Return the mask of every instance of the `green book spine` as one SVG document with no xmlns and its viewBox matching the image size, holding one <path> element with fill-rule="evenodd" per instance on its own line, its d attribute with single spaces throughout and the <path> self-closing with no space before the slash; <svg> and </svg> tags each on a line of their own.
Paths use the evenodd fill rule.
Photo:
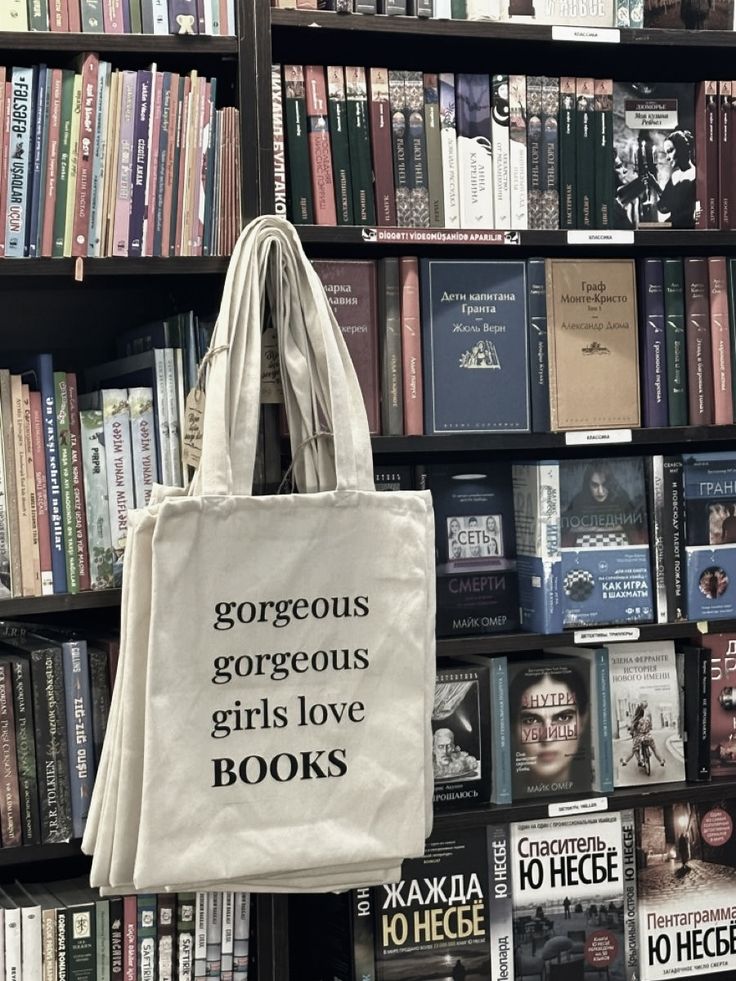
<svg viewBox="0 0 736 981">
<path fill-rule="evenodd" d="M 331 143 L 334 185 L 337 210 L 337 221 L 339 225 L 350 225 L 354 224 L 351 172 L 344 68 L 340 66 L 327 67 L 327 77 L 329 128 Z"/>
<path fill-rule="evenodd" d="M 138 981 L 157 981 L 157 897 L 153 894 L 138 894 L 137 899 L 137 973 Z"/>
<path fill-rule="evenodd" d="M 79 593 L 79 570 L 75 536 L 75 511 L 72 472 L 70 420 L 68 401 L 68 393 L 66 373 L 54 371 L 55 407 L 59 453 L 59 463 L 66 566 L 68 593 L 73 594 Z"/>
<path fill-rule="evenodd" d="M 95 903 L 80 905 L 75 905 L 70 908 L 67 924 L 68 975 L 70 981 L 97 981 L 96 972 L 97 948 L 96 939 L 96 912 Z"/>
<path fill-rule="evenodd" d="M 355 224 L 364 225 L 374 225 L 376 221 L 376 214 L 373 185 L 369 125 L 369 116 L 366 71 L 361 67 L 347 67 L 345 71 L 350 168 L 352 183 L 352 204 Z"/>
<path fill-rule="evenodd" d="M 597 79 L 594 84 L 595 94 L 594 108 L 595 168 L 594 176 L 595 184 L 595 228 L 602 229 L 612 228 L 613 208 L 613 176 L 611 162 L 613 158 L 612 127 L 613 83 L 611 79 Z"/>
<path fill-rule="evenodd" d="M 177 981 L 191 981 L 193 976 L 194 958 L 194 942 L 196 897 L 195 893 L 177 893 L 176 946 L 175 960 Z"/>
<path fill-rule="evenodd" d="M 574 229 L 576 225 L 576 136 L 576 80 L 572 77 L 560 77 L 559 158 L 560 172 L 560 191 L 561 229 Z"/>
<path fill-rule="evenodd" d="M 688 416 L 687 355 L 685 332 L 684 288 L 682 261 L 678 258 L 665 258 L 664 263 L 664 289 L 666 330 L 665 341 L 667 364 L 668 396 L 668 417 L 669 425 L 675 427 L 688 426 Z M 729 303 L 733 292 L 729 287 Z M 731 329 L 733 332 L 733 317 L 731 317 Z"/>
<path fill-rule="evenodd" d="M 96 902 L 96 914 L 95 918 L 96 932 L 96 981 L 110 981 L 110 905 L 108 899 L 101 899 Z"/>
<path fill-rule="evenodd" d="M 451 0 L 451 13 L 452 19 L 467 19 L 467 5 L 466 0 Z"/>
<path fill-rule="evenodd" d="M 576 203 L 577 225 L 579 229 L 594 228 L 595 159 L 594 148 L 594 82 L 592 78 L 577 78 L 576 83 L 576 100 L 577 108 L 576 131 L 576 166 L 577 184 Z"/>
<path fill-rule="evenodd" d="M 30 29 L 36 31 L 49 31 L 48 9 L 46 0 L 29 0 L 28 7 L 30 25 Z"/>
<path fill-rule="evenodd" d="M 439 108 L 439 96 L 438 75 L 434 73 L 425 73 L 423 77 L 424 89 L 424 102 L 425 132 L 427 151 L 427 163 L 429 194 L 430 226 L 445 227 L 443 176 L 441 134 L 441 124 Z"/>
<path fill-rule="evenodd" d="M 314 220 L 307 127 L 304 73 L 302 65 L 285 65 L 283 70 L 284 76 L 284 111 L 286 122 L 287 139 L 286 144 L 288 205 L 290 220 L 295 224 L 313 224 Z"/>
<path fill-rule="evenodd" d="M 141 4 L 141 0 L 128 0 L 130 9 L 130 13 L 131 33 L 136 34 L 142 34 L 143 32 Z"/>
<path fill-rule="evenodd" d="M 53 257 L 63 257 L 66 216 L 67 191 L 69 182 L 69 176 L 74 87 L 74 71 L 64 69 L 62 83 L 62 95 L 58 157 L 57 191 L 54 214 L 53 237 Z"/>
</svg>

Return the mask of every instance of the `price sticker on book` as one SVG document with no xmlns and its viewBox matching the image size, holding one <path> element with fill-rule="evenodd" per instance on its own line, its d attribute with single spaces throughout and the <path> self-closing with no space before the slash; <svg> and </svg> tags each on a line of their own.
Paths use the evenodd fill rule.
<svg viewBox="0 0 736 981">
<path fill-rule="evenodd" d="M 620 29 L 610 28 L 598 28 L 557 25 L 552 27 L 552 39 L 559 41 L 568 41 L 590 43 L 620 43 L 621 39 Z"/>
<path fill-rule="evenodd" d="M 604 811 L 608 809 L 608 797 L 595 797 L 577 801 L 557 802 L 548 804 L 548 817 L 561 817 L 586 813 Z"/>
<path fill-rule="evenodd" d="M 635 241 L 635 234 L 633 230 L 569 230 L 567 234 L 567 243 L 573 245 L 633 245 Z"/>
<path fill-rule="evenodd" d="M 578 645 L 614 643 L 616 642 L 637 641 L 640 637 L 640 631 L 639 627 L 620 627 L 616 628 L 607 628 L 575 630 L 573 635 L 574 643 Z"/>
<path fill-rule="evenodd" d="M 618 443 L 632 443 L 632 429 L 623 429 L 591 430 L 568 432 L 565 433 L 565 445 L 570 446 L 590 445 L 601 443 L 611 444 Z"/>
</svg>

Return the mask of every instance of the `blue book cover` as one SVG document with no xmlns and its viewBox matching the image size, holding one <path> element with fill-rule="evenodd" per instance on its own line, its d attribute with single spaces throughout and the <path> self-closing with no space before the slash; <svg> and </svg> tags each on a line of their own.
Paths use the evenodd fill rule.
<svg viewBox="0 0 736 981">
<path fill-rule="evenodd" d="M 725 452 L 721 453 L 688 455 L 683 458 L 683 473 L 685 505 L 687 618 L 693 620 L 705 620 L 736 617 L 736 454 Z"/>
<path fill-rule="evenodd" d="M 510 464 L 494 463 L 492 467 L 480 467 L 475 463 L 470 474 L 467 467 L 435 465 L 428 466 L 423 474 L 424 488 L 431 490 L 435 517 L 435 540 L 437 583 L 437 636 L 487 634 L 515 630 L 518 625 L 518 601 L 513 500 Z"/>
<path fill-rule="evenodd" d="M 547 323 L 545 260 L 541 258 L 528 259 L 527 268 L 527 318 L 529 337 L 531 424 L 532 431 L 545 433 L 550 431 L 549 372 Z"/>
<path fill-rule="evenodd" d="M 642 356 L 642 372 L 641 386 L 644 427 L 667 427 L 669 421 L 668 402 L 664 288 L 662 259 L 644 259 L 640 268 L 641 282 L 641 317 L 644 325 L 641 332 Z"/>
<path fill-rule="evenodd" d="M 47 83 L 50 77 L 46 65 L 41 65 L 36 70 L 36 81 L 34 101 L 34 114 L 32 144 L 31 177 L 31 195 L 29 219 L 26 230 L 26 253 L 30 258 L 38 255 L 40 235 L 45 197 L 45 173 L 43 153 L 44 149 L 44 139 L 47 135 L 49 104 Z"/>
<path fill-rule="evenodd" d="M 530 428 L 527 327 L 526 322 L 526 267 L 524 261 L 451 261 L 423 259 L 421 273 L 423 346 L 425 397 L 425 430 L 427 434 L 438 433 L 529 432 Z"/>
<path fill-rule="evenodd" d="M 648 521 L 644 467 L 642 458 L 614 458 L 605 460 L 564 460 L 559 463 L 559 487 L 562 603 L 564 627 L 584 627 L 599 624 L 621 624 L 651 622 L 654 617 L 654 599 L 650 567 Z"/>
<path fill-rule="evenodd" d="M 12 68 L 11 114 L 11 144 L 9 152 L 7 209 L 4 218 L 6 222 L 5 257 L 23 258 L 26 239 L 26 215 L 29 197 L 29 178 L 31 174 L 33 114 L 33 68 Z"/>
</svg>

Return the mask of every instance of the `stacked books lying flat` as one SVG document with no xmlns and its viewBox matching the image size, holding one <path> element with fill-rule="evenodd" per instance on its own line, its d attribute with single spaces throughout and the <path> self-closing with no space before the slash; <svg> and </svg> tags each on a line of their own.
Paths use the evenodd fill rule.
<svg viewBox="0 0 736 981">
<path fill-rule="evenodd" d="M 80 0 L 4 0 L 0 12 L 0 31 L 41 31 L 122 34 L 202 34 L 218 36 L 236 35 L 235 0 L 179 0 Z"/>
<path fill-rule="evenodd" d="M 91 54 L 83 56 L 80 71 L 45 67 L 0 69 L 0 120 L 4 120 L 0 169 L 0 257 L 212 256 L 229 254 L 240 229 L 239 114 L 235 108 L 216 109 L 216 80 L 158 70 L 155 65 L 144 71 L 113 70 L 110 64 Z"/>
<path fill-rule="evenodd" d="M 733 424 L 736 384 L 735 260 L 721 257 L 644 259 L 636 270 L 634 260 L 535 259 L 514 261 L 468 261 L 403 257 L 378 260 L 314 262 L 355 363 L 373 434 L 510 433 L 724 424 Z"/>
<path fill-rule="evenodd" d="M 702 621 L 736 619 L 736 453 L 723 453 L 510 463 L 503 461 L 457 465 L 431 464 L 412 470 L 406 466 L 375 472 L 378 490 L 430 489 L 434 506 L 438 637 L 503 633 L 520 629 L 541 634 L 559 634 L 565 629 L 657 622 Z"/>
<path fill-rule="evenodd" d="M 36 978 L 84 977 L 94 981 L 118 977 L 158 978 L 162 981 L 191 981 L 195 977 L 215 977 L 225 981 L 248 981 L 252 906 L 250 893 L 236 892 L 141 894 L 105 898 L 89 886 L 87 877 L 42 883 L 13 882 L 0 887 L 0 951 L 10 976 L 26 981 Z"/>
<path fill-rule="evenodd" d="M 730 114 L 721 130 L 707 128 L 713 103 L 706 95 L 716 82 L 615 82 L 610 79 L 406 71 L 362 67 L 274 65 L 272 80 L 276 198 L 295 224 L 461 228 L 470 230 L 692 228 L 720 227 L 707 217 L 706 193 L 726 208 L 730 191 Z M 722 111 L 733 112 L 729 81 Z M 718 184 L 719 138 L 721 176 Z"/>
<path fill-rule="evenodd" d="M 347 981 L 357 978 L 393 981 L 403 978 L 489 978 L 521 981 L 530 977 L 564 981 L 605 978 L 609 981 L 655 981 L 706 974 L 730 979 L 736 967 L 736 942 L 732 915 L 736 870 L 736 801 L 727 799 L 714 803 L 652 804 L 644 808 L 607 814 L 583 814 L 436 832 L 427 842 L 424 858 L 404 862 L 401 882 L 330 897 L 315 897 L 297 907 L 307 938 L 328 926 L 335 943 L 321 946 L 317 976 Z"/>
<path fill-rule="evenodd" d="M 185 395 L 196 384 L 197 366 L 209 344 L 211 327 L 190 313 L 130 331 L 119 338 L 121 358 L 85 372 L 87 394 L 80 396 L 77 375 L 55 369 L 51 354 L 42 354 L 0 372 L 0 592 L 3 597 L 47 595 L 119 587 L 129 509 L 147 505 L 154 481 L 177 487 L 184 483 L 181 437 Z"/>
<path fill-rule="evenodd" d="M 732 0 L 718 0 L 712 3 L 693 3 L 686 0 L 643 0 L 599 0 L 595 3 L 573 2 L 566 0 L 512 0 L 508 4 L 499 0 L 271 0 L 271 6 L 282 9 L 329 10 L 343 14 L 350 13 L 374 15 L 401 16 L 523 24 L 542 24 L 566 26 L 656 28 L 703 30 L 732 30 L 734 26 L 734 6 Z"/>
</svg>

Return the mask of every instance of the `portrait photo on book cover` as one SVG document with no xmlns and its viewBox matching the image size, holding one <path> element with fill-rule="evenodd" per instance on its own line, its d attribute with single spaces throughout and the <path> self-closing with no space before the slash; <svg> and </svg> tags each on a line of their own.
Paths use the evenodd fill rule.
<svg viewBox="0 0 736 981">
<path fill-rule="evenodd" d="M 628 678 L 626 668 L 616 668 L 615 681 L 612 685 L 613 723 L 613 751 L 616 786 L 642 785 L 676 779 L 684 779 L 684 755 L 680 724 L 679 692 L 675 677 L 662 670 L 656 661 L 649 664 L 632 664 Z"/>
<path fill-rule="evenodd" d="M 543 663 L 536 662 L 509 664 L 509 708 L 512 742 L 512 791 L 514 799 L 541 793 L 562 793 L 590 790 L 592 783 L 592 748 L 590 728 L 590 667 L 588 661 L 573 657 L 553 658 Z"/>
<path fill-rule="evenodd" d="M 502 516 L 497 514 L 447 516 L 447 534 L 448 554 L 451 561 L 482 559 L 503 556 Z"/>
<path fill-rule="evenodd" d="M 435 784 L 467 781 L 479 779 L 481 771 L 480 716 L 478 681 L 474 679 L 453 681 L 440 681 L 436 684 L 431 724 L 433 735 L 433 770 Z"/>
<path fill-rule="evenodd" d="M 642 460 L 622 457 L 618 459 L 583 461 L 562 461 L 560 467 L 561 544 L 563 548 L 587 548 L 591 549 L 648 544 L 645 482 Z"/>
</svg>

